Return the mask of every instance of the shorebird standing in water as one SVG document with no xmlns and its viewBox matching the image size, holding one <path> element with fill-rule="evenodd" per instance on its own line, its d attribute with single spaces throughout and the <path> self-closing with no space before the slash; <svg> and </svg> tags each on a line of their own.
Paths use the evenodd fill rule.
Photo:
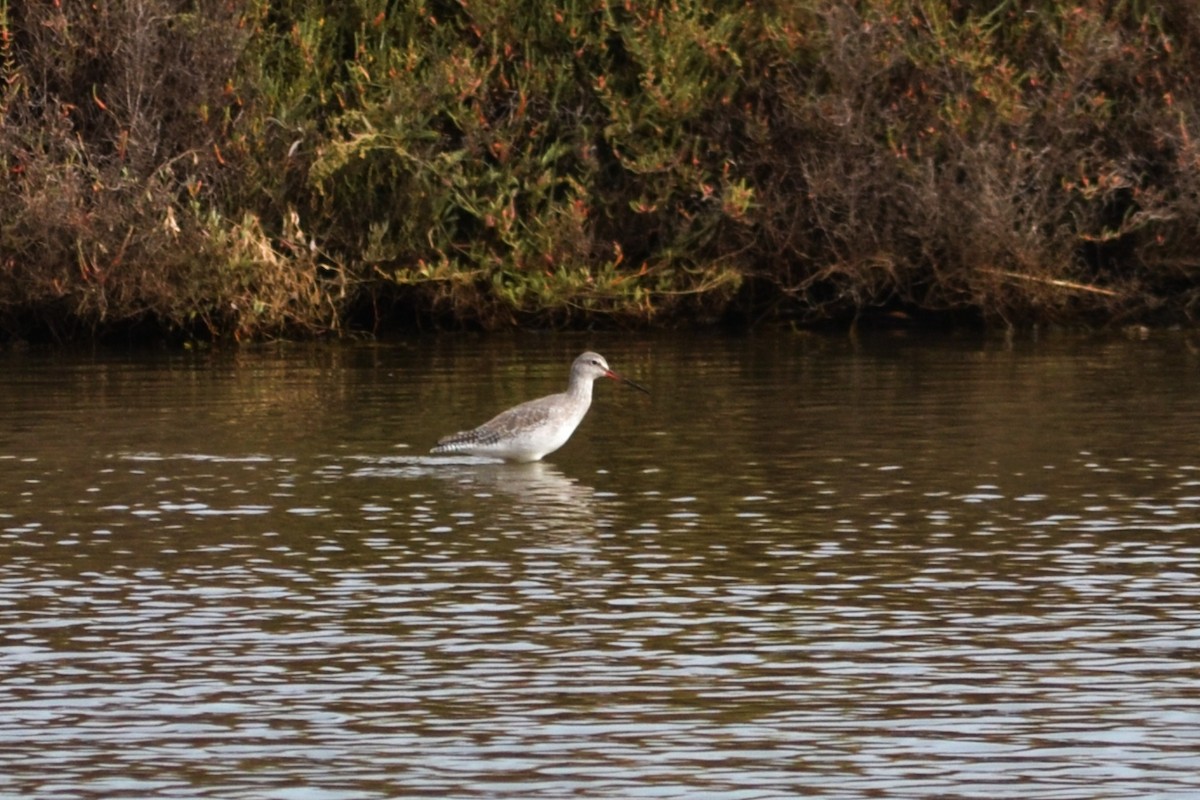
<svg viewBox="0 0 1200 800">
<path fill-rule="evenodd" d="M 593 384 L 596 379 L 603 377 L 618 381 L 649 394 L 646 388 L 612 371 L 603 357 L 593 352 L 585 352 L 572 363 L 567 391 L 525 402 L 509 409 L 476 428 L 443 437 L 431 451 L 436 454 L 457 453 L 495 457 L 518 462 L 536 462 L 565 444 L 585 416 L 591 404 Z"/>
</svg>

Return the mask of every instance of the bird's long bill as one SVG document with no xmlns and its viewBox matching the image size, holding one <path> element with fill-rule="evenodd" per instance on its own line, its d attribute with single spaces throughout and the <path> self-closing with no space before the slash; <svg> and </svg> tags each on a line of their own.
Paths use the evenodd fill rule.
<svg viewBox="0 0 1200 800">
<path fill-rule="evenodd" d="M 609 378 L 625 384 L 631 386 L 631 387 L 649 395 L 650 394 L 649 390 L 645 387 L 619 374 L 609 370 L 604 374 Z"/>
</svg>

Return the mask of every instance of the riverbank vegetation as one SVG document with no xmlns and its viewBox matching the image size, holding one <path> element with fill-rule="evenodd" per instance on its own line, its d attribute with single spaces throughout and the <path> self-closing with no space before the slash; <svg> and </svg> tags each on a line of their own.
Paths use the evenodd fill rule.
<svg viewBox="0 0 1200 800">
<path fill-rule="evenodd" d="M 1195 4 L 1105 0 L 978 3 L 919 0 L 662 0 L 421 0 L 401 4 L 383 0 L 103 0 L 93 3 L 0 2 L 0 328 L 10 336 L 81 337 L 119 330 L 220 338 L 313 335 L 396 326 L 482 327 L 844 321 L 868 312 L 960 316 L 986 323 L 1194 321 L 1200 312 L 1200 9 Z"/>
</svg>

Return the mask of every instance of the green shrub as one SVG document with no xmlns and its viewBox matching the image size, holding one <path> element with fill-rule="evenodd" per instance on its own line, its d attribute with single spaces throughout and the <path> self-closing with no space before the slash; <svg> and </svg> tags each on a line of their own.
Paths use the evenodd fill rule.
<svg viewBox="0 0 1200 800">
<path fill-rule="evenodd" d="M 443 324 L 484 326 L 707 322 L 728 314 L 819 321 L 874 310 L 969 313 L 995 320 L 1193 319 L 1200 298 L 1196 73 L 1200 74 L 1200 12 L 1189 5 L 1136 2 L 931 3 L 914 0 L 805 0 L 790 3 L 606 0 L 427 0 L 423 2 L 260 0 L 234 6 L 215 0 L 115 0 L 94 4 L 12 4 L 0 0 L 0 168 L 0 322 L 15 334 L 36 326 L 63 334 L 139 321 L 196 335 L 237 338 L 339 332 L 363 309 L 427 319 Z"/>
</svg>

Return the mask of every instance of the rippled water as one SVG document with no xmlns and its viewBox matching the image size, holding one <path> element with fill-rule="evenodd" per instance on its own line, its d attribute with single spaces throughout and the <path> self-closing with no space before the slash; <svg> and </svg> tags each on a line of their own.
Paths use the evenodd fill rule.
<svg viewBox="0 0 1200 800">
<path fill-rule="evenodd" d="M 1200 788 L 1200 357 L 1186 336 L 1162 335 L 1143 342 L 1066 338 L 1044 342 L 852 340 L 781 336 L 741 339 L 515 338 L 179 356 L 3 356 L 0 415 L 0 795 L 30 797 L 380 798 L 385 797 L 796 797 L 1193 798 Z M 572 356 L 594 346 L 654 395 L 598 384 L 592 413 L 569 444 L 542 464 L 514 466 L 423 455 L 438 435 L 480 422 L 507 404 L 560 388 Z"/>
</svg>

